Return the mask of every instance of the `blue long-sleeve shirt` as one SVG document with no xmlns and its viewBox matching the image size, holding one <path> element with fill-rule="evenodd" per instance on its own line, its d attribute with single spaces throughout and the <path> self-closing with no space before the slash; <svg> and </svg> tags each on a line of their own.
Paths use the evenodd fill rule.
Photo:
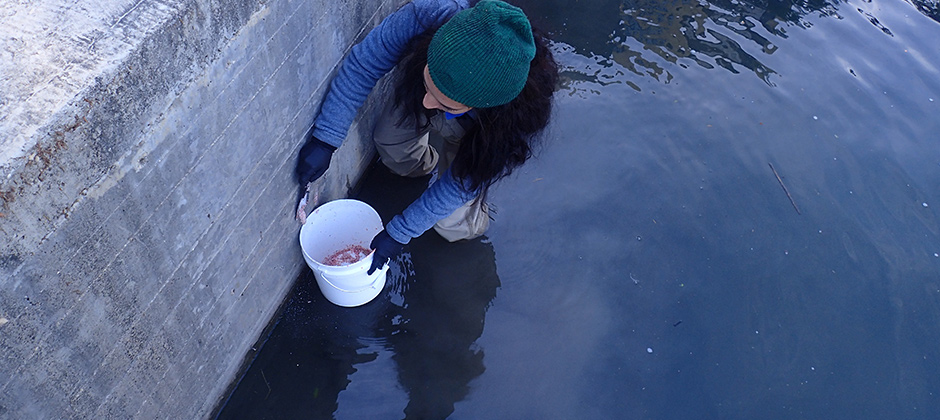
<svg viewBox="0 0 940 420">
<path fill-rule="evenodd" d="M 351 50 L 331 84 L 314 124 L 313 135 L 322 141 L 338 148 L 342 143 L 354 118 L 378 80 L 394 68 L 405 54 L 411 40 L 432 28 L 439 27 L 458 12 L 471 6 L 472 0 L 415 0 L 406 4 L 385 19 Z M 448 170 L 412 204 L 388 223 L 386 230 L 391 237 L 401 243 L 406 243 L 428 230 L 438 221 L 448 216 L 461 206 L 476 197 L 477 192 L 471 190 Z"/>
</svg>

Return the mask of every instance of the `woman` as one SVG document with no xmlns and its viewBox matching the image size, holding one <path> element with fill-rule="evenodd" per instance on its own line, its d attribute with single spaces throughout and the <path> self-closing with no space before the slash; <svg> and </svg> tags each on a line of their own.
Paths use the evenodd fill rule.
<svg viewBox="0 0 940 420">
<path fill-rule="evenodd" d="M 406 243 L 433 227 L 449 241 L 472 238 L 483 233 L 488 223 L 484 202 L 489 187 L 531 157 L 532 144 L 548 122 L 558 69 L 543 37 L 534 32 L 522 10 L 499 0 L 482 0 L 472 6 L 465 0 L 414 0 L 393 13 L 352 49 L 331 85 L 306 145 L 300 151 L 297 174 L 302 187 L 320 177 L 327 169 L 333 152 L 340 146 L 357 111 L 379 79 L 398 64 L 400 68 L 394 98 L 376 125 L 374 139 L 383 163 L 394 172 L 404 176 L 422 176 L 441 168 L 440 178 L 399 215 L 395 216 L 371 242 L 375 254 L 370 274 L 400 252 Z M 444 137 L 444 157 L 427 142 L 431 129 Z"/>
</svg>

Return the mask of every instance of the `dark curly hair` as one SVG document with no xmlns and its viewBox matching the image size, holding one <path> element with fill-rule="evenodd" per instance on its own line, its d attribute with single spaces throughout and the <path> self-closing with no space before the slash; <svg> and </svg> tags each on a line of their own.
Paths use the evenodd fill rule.
<svg viewBox="0 0 940 420">
<path fill-rule="evenodd" d="M 542 132 L 548 123 L 552 112 L 553 95 L 558 77 L 558 67 L 549 48 L 547 39 L 539 30 L 533 30 L 537 53 L 531 63 L 527 81 L 521 93 L 509 103 L 495 107 L 475 108 L 473 123 L 461 141 L 451 168 L 452 173 L 473 191 L 479 191 L 482 198 L 495 182 L 511 174 L 513 170 L 530 158 Z M 426 129 L 428 123 L 419 127 L 416 121 L 428 121 L 435 111 L 424 108 L 422 101 L 426 93 L 422 74 L 427 62 L 428 47 L 436 29 L 432 29 L 414 40 L 410 52 L 399 64 L 399 76 L 396 82 L 394 98 L 396 105 L 411 112 L 404 112 L 399 125 L 416 124 L 416 132 Z"/>
</svg>

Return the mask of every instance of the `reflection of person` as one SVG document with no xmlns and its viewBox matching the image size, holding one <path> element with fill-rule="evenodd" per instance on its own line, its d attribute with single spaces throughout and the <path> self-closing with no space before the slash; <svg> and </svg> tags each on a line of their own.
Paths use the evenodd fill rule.
<svg viewBox="0 0 940 420">
<path fill-rule="evenodd" d="M 533 30 L 522 10 L 499 0 L 483 0 L 470 7 L 471 0 L 413 0 L 388 17 L 353 48 L 330 87 L 306 144 L 300 151 L 297 174 L 302 187 L 320 177 L 328 168 L 332 154 L 342 143 L 356 112 L 379 79 L 397 65 L 399 69 L 394 97 L 374 130 L 374 139 L 383 163 L 398 175 L 416 177 L 439 171 L 441 176 L 408 208 L 393 218 L 371 242 L 376 255 L 370 273 L 401 252 L 403 245 L 432 227 L 450 242 L 482 235 L 489 223 L 484 200 L 488 187 L 530 158 L 532 142 L 548 123 L 557 69 L 545 39 Z M 427 143 L 430 129 L 444 137 L 443 154 Z"/>
<path fill-rule="evenodd" d="M 493 245 L 479 238 L 442 247 L 444 240 L 435 235 L 427 235 L 415 240 L 411 246 L 414 273 L 404 294 L 401 306 L 389 305 L 389 313 L 380 320 L 389 348 L 394 352 L 392 359 L 396 362 L 399 381 L 408 394 L 410 400 L 404 410 L 405 419 L 443 419 L 453 413 L 455 403 L 464 400 L 470 391 L 469 383 L 484 372 L 483 350 L 474 344 L 483 333 L 485 314 L 500 284 L 496 269 Z"/>
</svg>

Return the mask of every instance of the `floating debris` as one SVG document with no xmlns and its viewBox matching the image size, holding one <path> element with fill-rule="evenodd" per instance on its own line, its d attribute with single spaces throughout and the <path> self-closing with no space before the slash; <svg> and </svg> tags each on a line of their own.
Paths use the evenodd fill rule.
<svg viewBox="0 0 940 420">
<path fill-rule="evenodd" d="M 774 174 L 779 183 L 785 192 L 792 205 L 798 214 L 802 214 L 801 213 L 795 202 L 792 197 L 784 183 L 772 164 L 773 163 L 768 163 Z"/>
<path fill-rule="evenodd" d="M 0 327 L 1 327 L 8 323 L 9 321 L 8 319 L 4 317 L 0 317 Z"/>
<path fill-rule="evenodd" d="M 653 353 L 653 349 L 648 347 L 647 349 L 647 353 Z"/>
</svg>

